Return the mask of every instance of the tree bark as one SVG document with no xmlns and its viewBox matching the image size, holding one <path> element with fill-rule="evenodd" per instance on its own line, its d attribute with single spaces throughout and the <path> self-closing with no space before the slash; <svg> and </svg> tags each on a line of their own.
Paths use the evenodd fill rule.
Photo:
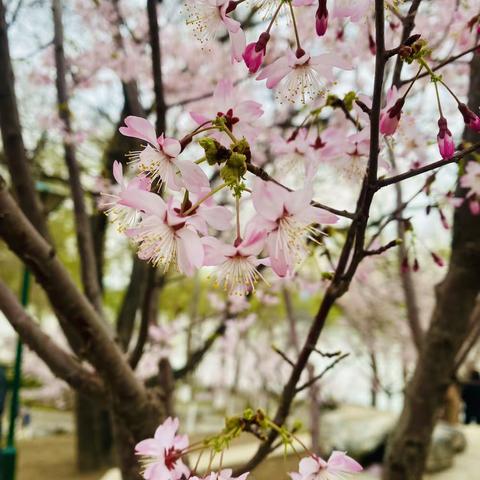
<svg viewBox="0 0 480 480">
<path fill-rule="evenodd" d="M 477 297 L 480 291 L 480 216 L 472 216 L 466 201 L 463 205 L 455 211 L 453 227 L 452 252 L 448 271 L 443 281 L 437 286 L 436 293 L 437 298 L 430 326 L 424 338 L 424 342 L 413 377 L 408 387 L 402 414 L 389 443 L 386 454 L 383 477 L 384 480 L 417 480 L 421 478 L 424 470 L 431 436 L 439 409 L 443 402 L 448 387 L 453 379 L 457 355 L 472 328 L 470 321 Z M 473 111 L 477 111 L 480 104 L 480 58 L 475 54 L 471 64 L 469 104 Z M 479 141 L 480 135 L 467 129 L 463 135 L 466 142 Z M 465 197 L 465 191 L 458 187 L 456 195 Z M 474 161 L 474 156 L 469 156 L 466 161 Z"/>
<path fill-rule="evenodd" d="M 15 90 L 14 74 L 10 55 L 4 2 L 0 0 L 0 127 L 5 156 L 15 194 L 21 209 L 40 233 L 47 238 L 48 234 L 46 222 L 42 206 L 36 191 L 29 161 L 24 144 Z"/>
</svg>

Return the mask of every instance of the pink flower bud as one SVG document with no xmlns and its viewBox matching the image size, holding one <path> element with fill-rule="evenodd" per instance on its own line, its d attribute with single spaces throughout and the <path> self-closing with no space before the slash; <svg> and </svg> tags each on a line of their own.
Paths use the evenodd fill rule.
<svg viewBox="0 0 480 480">
<path fill-rule="evenodd" d="M 480 213 L 480 202 L 476 200 L 470 200 L 469 204 L 469 208 L 472 215 L 479 215 Z"/>
<path fill-rule="evenodd" d="M 385 135 L 393 135 L 397 129 L 400 119 L 402 111 L 403 106 L 405 101 L 404 98 L 399 98 L 396 102 L 390 109 L 385 112 L 382 112 L 380 118 L 380 132 Z"/>
<path fill-rule="evenodd" d="M 431 256 L 433 260 L 438 266 L 442 267 L 445 265 L 444 261 L 439 255 L 434 252 L 431 252 Z"/>
<path fill-rule="evenodd" d="M 480 132 L 480 117 L 477 115 L 463 103 L 459 103 L 458 107 L 464 119 L 465 124 L 470 128 L 475 131 Z"/>
<path fill-rule="evenodd" d="M 417 258 L 414 259 L 413 268 L 412 268 L 414 272 L 418 272 L 420 267 L 419 268 L 419 263 Z"/>
<path fill-rule="evenodd" d="M 257 42 L 250 43 L 246 48 L 242 56 L 246 65 L 251 73 L 256 73 L 262 65 L 266 52 L 266 46 L 270 38 L 269 32 L 263 32 L 260 36 Z"/>
<path fill-rule="evenodd" d="M 327 0 L 319 0 L 319 4 L 318 8 L 316 12 L 316 32 L 318 36 L 322 36 L 326 33 L 328 25 L 328 17 Z"/>
<path fill-rule="evenodd" d="M 402 273 L 406 273 L 410 271 L 410 269 L 408 257 L 404 257 L 401 263 L 401 271 Z"/>
<path fill-rule="evenodd" d="M 447 159 L 451 158 L 454 154 L 455 149 L 455 145 L 453 141 L 452 134 L 448 128 L 447 121 L 444 117 L 440 117 L 439 121 L 438 119 L 439 132 L 437 136 L 437 142 L 440 153 L 443 159 Z"/>
</svg>

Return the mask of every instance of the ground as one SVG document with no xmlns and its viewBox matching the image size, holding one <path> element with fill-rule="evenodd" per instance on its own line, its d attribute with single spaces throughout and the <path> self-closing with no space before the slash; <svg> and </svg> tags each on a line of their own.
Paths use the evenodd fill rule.
<svg viewBox="0 0 480 480">
<path fill-rule="evenodd" d="M 117 479 L 118 475 L 113 471 L 104 477 L 105 472 L 99 472 L 81 475 L 76 472 L 74 450 L 75 452 L 74 437 L 71 433 L 27 440 L 22 440 L 19 444 L 19 467 L 17 480 L 98 480 L 102 478 Z M 465 427 L 468 443 L 467 450 L 456 456 L 454 467 L 447 471 L 434 475 L 429 476 L 424 480 L 477 480 L 480 469 L 480 427 L 476 426 Z M 268 479 L 283 480 L 288 478 L 286 472 L 295 470 L 299 460 L 293 456 L 286 459 L 282 457 L 276 457 L 265 462 L 252 474 L 252 480 Z M 356 478 L 360 480 L 373 480 L 377 477 L 370 474 L 364 474 Z M 239 445 L 240 449 L 237 453 L 242 453 L 243 446 Z"/>
</svg>

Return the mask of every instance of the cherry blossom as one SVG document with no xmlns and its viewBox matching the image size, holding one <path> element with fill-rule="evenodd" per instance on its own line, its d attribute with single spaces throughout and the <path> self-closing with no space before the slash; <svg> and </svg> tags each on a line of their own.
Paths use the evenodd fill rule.
<svg viewBox="0 0 480 480">
<path fill-rule="evenodd" d="M 233 245 L 225 244 L 214 237 L 204 237 L 202 240 L 205 250 L 205 254 L 204 265 L 216 267 L 214 274 L 218 284 L 224 288 L 229 294 L 243 295 L 247 294 L 255 289 L 255 285 L 259 278 L 263 279 L 263 277 L 257 268 L 260 264 L 268 263 L 264 260 L 256 258 L 264 248 L 266 237 L 266 232 L 247 227 L 245 238 L 236 240 Z"/>
<path fill-rule="evenodd" d="M 468 194 L 469 206 L 472 214 L 476 215 L 480 214 L 480 162 L 471 161 L 467 163 L 464 175 L 460 179 L 460 184 L 462 188 L 469 189 Z"/>
<path fill-rule="evenodd" d="M 370 0 L 335 0 L 332 15 L 333 18 L 350 18 L 350 21 L 357 22 L 366 16 L 370 6 Z"/>
<path fill-rule="evenodd" d="M 231 80 L 227 79 L 222 79 L 218 83 L 214 91 L 213 98 L 208 102 L 208 106 L 205 111 L 197 112 L 190 112 L 191 116 L 198 125 L 204 125 L 212 122 L 217 117 L 222 117 L 225 121 L 227 126 L 237 138 L 245 137 L 249 142 L 253 142 L 258 134 L 258 130 L 255 125 L 255 121 L 263 115 L 263 110 L 260 104 L 256 101 L 243 99 L 237 92 Z M 220 133 L 216 133 L 211 136 L 216 137 L 224 143 L 229 145 L 232 141 L 227 135 Z"/>
<path fill-rule="evenodd" d="M 333 451 L 328 460 L 326 461 L 315 455 L 308 457 L 302 459 L 299 464 L 299 472 L 291 472 L 290 476 L 292 480 L 341 480 L 345 478 L 345 475 L 357 473 L 363 470 L 360 464 L 343 452 L 337 451 Z"/>
<path fill-rule="evenodd" d="M 455 145 L 450 131 L 448 128 L 447 121 L 443 116 L 438 120 L 439 132 L 437 138 L 437 142 L 440 153 L 442 158 L 446 159 L 450 158 L 454 155 L 455 149 Z"/>
<path fill-rule="evenodd" d="M 305 241 L 307 237 L 318 232 L 312 224 L 332 224 L 337 222 L 338 217 L 324 210 L 311 206 L 312 192 L 311 186 L 307 185 L 304 189 L 293 192 L 288 191 L 272 182 L 266 182 L 256 179 L 252 195 L 253 203 L 258 216 L 254 221 L 258 229 L 264 229 L 268 232 L 267 243 L 267 248 L 273 270 L 281 277 L 291 274 L 295 265 L 305 256 Z"/>
<path fill-rule="evenodd" d="M 232 62 L 236 61 L 239 62 L 242 60 L 242 54 L 245 49 L 246 42 L 244 33 L 239 22 L 231 18 L 229 15 L 232 2 L 229 0 L 189 0 L 186 5 L 187 9 L 187 23 L 193 27 L 194 34 L 200 42 L 204 45 L 213 40 L 225 29 L 227 30 L 231 44 L 231 56 Z"/>
<path fill-rule="evenodd" d="M 180 458 L 189 445 L 188 436 L 177 434 L 179 423 L 178 418 L 174 418 L 168 417 L 163 424 L 159 426 L 155 432 L 154 437 L 142 441 L 137 444 L 135 448 L 136 454 L 142 457 L 141 462 L 144 468 L 142 473 L 145 480 L 180 480 L 182 477 L 189 478 L 190 472 L 188 468 Z"/>
<path fill-rule="evenodd" d="M 118 231 L 123 231 L 136 225 L 140 218 L 140 214 L 138 210 L 126 206 L 121 203 L 123 196 L 126 191 L 134 192 L 138 190 L 149 191 L 151 186 L 151 181 L 146 175 L 141 175 L 134 177 L 131 181 L 127 182 L 123 175 L 123 168 L 121 162 L 115 161 L 113 165 L 113 178 L 117 181 L 118 187 L 112 189 L 111 193 L 102 192 L 102 198 L 101 207 L 117 226 Z"/>
<path fill-rule="evenodd" d="M 385 135 L 389 136 L 394 134 L 398 126 L 400 119 L 402 111 L 403 106 L 405 101 L 403 97 L 399 98 L 397 89 L 394 87 L 389 90 L 387 94 L 387 100 L 385 108 L 382 111 L 380 117 L 380 132 Z"/>
<path fill-rule="evenodd" d="M 128 191 L 122 200 L 123 204 L 142 211 L 140 224 L 134 228 L 127 230 L 127 235 L 138 244 L 138 256 L 143 259 L 152 261 L 154 265 L 161 264 L 166 272 L 172 264 L 181 272 L 187 275 L 192 275 L 196 269 L 202 265 L 204 256 L 202 244 L 199 236 L 190 219 L 181 215 L 172 207 L 172 203 L 166 204 L 160 196 L 150 192 L 136 192 L 132 195 Z"/>
<path fill-rule="evenodd" d="M 289 50 L 287 54 L 279 58 L 274 62 L 263 69 L 257 77 L 257 81 L 266 79 L 266 87 L 272 89 L 278 86 L 279 96 L 294 103 L 299 97 L 304 104 L 309 99 L 315 99 L 319 94 L 324 93 L 326 87 L 328 83 L 334 81 L 333 68 L 349 69 L 350 65 L 337 55 L 329 53 L 326 53 L 314 56 L 309 55 L 305 50 L 299 48 L 296 52 Z"/>
<path fill-rule="evenodd" d="M 157 138 L 154 128 L 149 121 L 140 117 L 130 116 L 124 119 L 126 126 L 119 129 L 123 135 L 140 139 L 145 140 L 149 143 L 142 151 L 135 152 L 130 155 L 132 162 L 137 166 L 139 171 L 146 173 L 154 180 L 161 179 L 171 190 L 179 190 L 184 186 L 194 192 L 208 185 L 208 179 L 205 174 L 199 166 L 192 162 L 179 159 L 178 157 L 182 149 L 179 141 L 175 139 L 166 137 L 162 134 Z"/>
</svg>

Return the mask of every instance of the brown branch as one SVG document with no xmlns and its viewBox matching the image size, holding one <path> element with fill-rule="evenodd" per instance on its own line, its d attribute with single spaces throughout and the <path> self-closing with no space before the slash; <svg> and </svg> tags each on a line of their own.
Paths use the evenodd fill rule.
<svg viewBox="0 0 480 480">
<path fill-rule="evenodd" d="M 162 77 L 162 71 L 159 27 L 157 13 L 157 6 L 158 0 L 147 0 L 147 10 L 149 29 L 149 38 L 151 50 L 153 79 L 154 83 L 156 122 L 157 133 L 164 132 L 166 128 L 165 115 L 166 111 L 166 107 Z"/>
<path fill-rule="evenodd" d="M 272 345 L 272 348 L 275 353 L 276 353 L 285 361 L 291 366 L 294 367 L 295 365 L 295 363 L 282 351 L 278 348 L 276 346 Z"/>
<path fill-rule="evenodd" d="M 3 0 L 0 0 L 0 127 L 4 151 L 15 194 L 22 210 L 36 228 L 44 237 L 48 238 L 48 231 L 41 203 L 35 189 L 35 185 L 23 140 L 14 82 L 14 74 L 10 54 L 5 15 L 6 11 Z"/>
<path fill-rule="evenodd" d="M 422 174 L 439 168 L 449 164 L 458 162 L 466 156 L 480 149 L 480 141 L 453 156 L 449 159 L 445 159 L 437 161 L 414 170 L 413 170 L 397 175 L 383 179 L 378 180 L 376 187 L 378 189 L 385 187 Z"/>
<path fill-rule="evenodd" d="M 43 360 L 55 376 L 59 377 L 66 382 L 72 387 L 91 397 L 104 400 L 105 391 L 102 383 L 96 375 L 83 368 L 75 358 L 60 347 L 54 342 L 50 336 L 46 335 L 24 309 L 15 296 L 5 284 L 0 279 L 0 309 L 12 326 L 17 332 L 25 343 Z"/>
<path fill-rule="evenodd" d="M 365 250 L 364 252 L 364 256 L 372 256 L 379 255 L 394 247 L 398 246 L 400 242 L 396 239 L 376 249 L 370 250 Z"/>
<path fill-rule="evenodd" d="M 322 331 L 331 308 L 340 297 L 346 292 L 360 262 L 362 258 L 366 226 L 371 205 L 376 189 L 379 147 L 379 124 L 383 81 L 385 69 L 384 10 L 384 0 L 375 0 L 376 54 L 374 88 L 371 116 L 370 135 L 371 141 L 368 168 L 357 203 L 356 212 L 347 234 L 334 277 L 324 295 L 317 313 L 314 318 L 304 344 L 298 356 L 297 361 L 283 389 L 279 405 L 273 420 L 277 425 L 283 425 L 290 411 L 291 406 L 296 394 L 296 389 L 302 373 L 305 368 Z M 261 444 L 251 459 L 235 473 L 252 470 L 267 456 L 278 435 L 277 430 L 272 430 L 269 434 L 267 440 Z M 346 271 L 347 263 L 351 259 L 349 270 Z"/>
<path fill-rule="evenodd" d="M 143 355 L 145 345 L 148 339 L 149 326 L 155 324 L 158 311 L 159 296 L 160 292 L 163 287 L 165 279 L 165 275 L 161 275 L 157 280 L 158 274 L 157 269 L 153 266 L 147 264 L 147 281 L 144 289 L 143 302 L 141 314 L 141 319 L 139 331 L 136 343 L 130 355 L 129 362 L 132 368 L 136 368 Z"/>
<path fill-rule="evenodd" d="M 67 323 L 67 327 L 62 323 L 63 330 L 73 329 L 81 339 L 86 358 L 96 369 L 106 384 L 115 392 L 115 396 L 129 399 L 128 402 L 139 402 L 143 405 L 146 398 L 146 391 L 134 375 L 120 350 L 113 340 L 102 320 L 91 304 L 78 289 L 67 271 L 57 258 L 54 251 L 27 219 L 8 192 L 5 181 L 0 176 L 0 236 L 11 250 L 25 263 L 47 295 L 52 306 L 57 312 L 61 312 L 61 320 Z M 128 417 L 131 413 L 125 412 Z"/>
<path fill-rule="evenodd" d="M 64 49 L 64 39 L 62 15 L 62 6 L 60 0 L 52 0 L 52 9 L 54 28 L 54 45 L 56 72 L 57 106 L 59 115 L 67 138 L 63 138 L 64 156 L 69 174 L 69 180 L 74 208 L 75 225 L 81 272 L 82 283 L 87 297 L 98 312 L 102 315 L 102 294 L 97 275 L 97 264 L 95 255 L 92 228 L 85 206 L 85 194 L 81 183 L 79 166 L 77 161 L 75 148 L 71 140 L 72 132 L 69 104 L 69 98 L 66 77 L 66 63 Z"/>
<path fill-rule="evenodd" d="M 319 374 L 315 376 L 308 381 L 296 388 L 296 392 L 297 394 L 302 391 L 308 388 L 321 379 L 328 371 L 332 369 L 341 361 L 350 355 L 350 353 L 345 353 L 338 357 Z"/>
<path fill-rule="evenodd" d="M 219 324 L 215 330 L 205 341 L 203 345 L 196 350 L 192 352 L 185 365 L 181 368 L 173 372 L 175 379 L 183 378 L 188 374 L 194 371 L 203 359 L 218 338 L 224 334 L 226 327 L 226 317 L 224 317 Z"/>
<path fill-rule="evenodd" d="M 283 188 L 288 191 L 292 191 L 293 190 L 284 185 L 271 176 L 264 170 L 260 167 L 254 165 L 248 162 L 247 167 L 249 172 L 265 181 L 270 181 Z M 320 208 L 340 216 L 351 219 L 354 217 L 354 214 L 345 210 L 339 210 L 329 206 L 320 203 L 312 200 L 311 205 L 317 208 Z"/>
<path fill-rule="evenodd" d="M 466 50 L 456 55 L 454 55 L 432 67 L 431 66 L 432 71 L 436 71 L 454 62 L 467 54 L 475 52 L 476 50 L 480 49 L 480 44 L 478 44 L 473 47 Z M 399 83 L 399 87 L 412 82 L 415 78 L 413 77 L 408 79 L 402 80 Z M 430 75 L 430 72 L 425 72 L 421 74 L 416 78 L 419 79 L 424 78 Z"/>
</svg>

